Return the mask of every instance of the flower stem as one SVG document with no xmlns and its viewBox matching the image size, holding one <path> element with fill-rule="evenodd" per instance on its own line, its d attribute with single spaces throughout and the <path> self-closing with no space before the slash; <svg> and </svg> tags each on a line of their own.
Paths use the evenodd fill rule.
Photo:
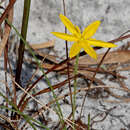
<svg viewBox="0 0 130 130">
<path fill-rule="evenodd" d="M 27 30 L 28 26 L 29 16 L 30 10 L 31 0 L 24 0 L 24 5 L 23 18 L 22 22 L 21 35 L 24 39 L 26 41 L 27 34 Z M 20 43 L 18 51 L 18 57 L 17 64 L 16 73 L 15 80 L 19 85 L 20 81 L 20 77 L 22 68 L 23 60 L 24 52 L 25 48 L 25 44 L 24 44 L 22 39 L 20 39 Z"/>
<path fill-rule="evenodd" d="M 91 121 L 90 116 L 90 112 L 88 115 L 88 130 L 90 130 L 90 119 Z"/>
<path fill-rule="evenodd" d="M 75 76 L 74 83 L 74 89 L 73 102 L 73 112 L 72 110 L 73 118 L 73 129 L 75 129 L 74 122 L 75 122 L 75 118 L 76 104 L 76 96 L 77 84 L 77 80 Z M 74 68 L 74 75 L 76 76 L 78 72 L 78 65 L 79 57 L 79 53 L 76 57 L 76 60 Z"/>
</svg>

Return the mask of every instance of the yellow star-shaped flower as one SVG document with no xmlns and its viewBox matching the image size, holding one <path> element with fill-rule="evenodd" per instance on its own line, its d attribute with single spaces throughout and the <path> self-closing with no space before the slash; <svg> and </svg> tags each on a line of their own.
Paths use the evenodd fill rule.
<svg viewBox="0 0 130 130">
<path fill-rule="evenodd" d="M 68 30 L 70 31 L 71 35 L 69 34 L 57 32 L 52 32 L 52 34 L 59 38 L 69 41 L 74 41 L 74 42 L 70 49 L 69 56 L 71 58 L 75 56 L 79 53 L 82 48 L 83 48 L 88 55 L 95 59 L 97 59 L 97 55 L 95 51 L 91 46 L 104 47 L 110 48 L 114 47 L 118 46 L 117 45 L 99 40 L 97 40 L 92 38 L 90 38 L 94 35 L 100 24 L 100 21 L 96 21 L 92 23 L 87 27 L 86 27 L 82 33 L 81 32 L 78 26 L 74 26 L 70 20 L 66 17 L 64 15 L 60 14 L 60 18 L 63 23 Z"/>
</svg>

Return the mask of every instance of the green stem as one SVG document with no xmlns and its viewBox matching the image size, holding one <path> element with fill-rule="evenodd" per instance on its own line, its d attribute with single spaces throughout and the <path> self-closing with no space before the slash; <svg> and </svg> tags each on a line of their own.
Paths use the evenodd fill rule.
<svg viewBox="0 0 130 130">
<path fill-rule="evenodd" d="M 26 42 L 27 33 L 27 30 L 28 26 L 29 16 L 30 10 L 31 0 L 24 0 L 24 6 L 23 17 L 22 24 L 21 35 Z M 20 81 L 20 77 L 22 68 L 23 60 L 24 53 L 25 47 L 25 45 L 22 39 L 20 39 L 20 43 L 18 53 L 18 59 L 17 63 L 16 74 L 15 80 L 19 85 Z"/>
<path fill-rule="evenodd" d="M 90 122 L 91 118 L 90 120 L 90 114 L 88 114 L 88 130 L 90 130 Z"/>
<path fill-rule="evenodd" d="M 77 80 L 75 76 L 74 83 L 74 89 L 73 102 L 73 112 L 72 110 L 73 116 L 73 129 L 75 129 L 75 124 L 74 126 L 75 118 L 76 104 L 76 96 L 77 84 Z M 76 60 L 74 68 L 74 75 L 77 75 L 78 71 L 78 65 L 79 57 L 79 53 L 76 57 Z"/>
</svg>

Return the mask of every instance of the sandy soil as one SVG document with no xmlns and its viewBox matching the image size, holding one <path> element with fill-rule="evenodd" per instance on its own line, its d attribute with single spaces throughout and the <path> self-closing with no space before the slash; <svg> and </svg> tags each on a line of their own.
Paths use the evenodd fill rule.
<svg viewBox="0 0 130 130">
<path fill-rule="evenodd" d="M 65 0 L 66 4 L 66 9 L 67 17 L 75 24 L 79 26 L 82 31 L 87 25 L 93 21 L 98 20 L 102 21 L 101 25 L 98 30 L 94 37 L 98 39 L 106 41 L 114 39 L 118 37 L 123 33 L 129 29 L 130 25 L 130 0 Z M 60 32 L 64 32 L 64 26 L 61 22 L 59 18 L 59 14 L 63 13 L 63 7 L 62 0 L 32 0 L 30 18 L 29 22 L 28 35 L 27 40 L 31 43 L 39 43 L 44 42 L 55 39 L 55 44 L 54 49 L 56 53 L 52 52 L 53 51 L 48 51 L 48 53 L 57 55 L 62 58 L 66 57 L 65 56 L 65 46 L 64 41 L 56 38 L 49 32 L 55 31 Z M 107 114 L 105 121 L 95 123 L 93 127 L 97 130 L 130 130 L 130 103 L 123 103 L 117 104 L 113 103 L 108 103 L 104 102 L 101 98 L 96 99 L 89 97 L 86 100 L 82 119 L 83 123 L 87 123 L 87 115 L 90 113 L 92 117 L 99 113 L 103 113 L 95 120 L 100 120 Z M 22 16 L 23 0 L 17 0 L 15 5 L 14 18 L 14 23 L 17 28 L 20 29 Z M 84 92 L 77 95 L 77 105 L 78 107 L 76 112 L 77 118 L 81 108 L 81 103 L 83 98 Z M 61 102 L 64 115 L 66 117 L 68 116 L 71 110 L 71 105 Z M 121 74 L 127 77 L 127 79 L 123 81 L 130 89 L 130 71 L 121 72 Z M 101 75 L 96 76 L 101 76 L 103 82 L 109 85 L 115 86 L 119 86 L 118 84 L 107 79 Z M 58 117 L 50 112 L 50 113 L 48 117 L 49 119 L 50 117 L 55 125 Z M 27 73 L 32 71 L 28 68 L 24 67 L 23 78 L 25 75 L 29 77 L 32 73 Z M 47 102 L 52 99 L 51 95 L 43 95 L 40 100 L 47 98 L 45 102 Z M 63 93 L 59 93 L 59 89 L 55 92 L 60 96 L 64 94 L 68 91 L 67 85 L 62 92 Z M 37 85 L 39 89 L 45 88 L 46 84 L 42 81 Z M 86 85 L 82 79 L 79 83 L 78 87 L 86 87 Z M 124 44 L 126 44 L 128 40 L 127 40 L 116 43 L 119 47 Z M 51 75 L 49 77 L 53 77 L 51 81 L 53 85 L 59 81 Z M 130 97 L 130 94 L 117 91 L 117 93 L 124 96 Z M 66 77 L 62 77 L 58 80 L 61 81 Z M 116 108 L 109 111 L 109 110 L 116 106 Z M 109 99 L 115 99 L 110 96 Z M 69 46 L 73 45 L 70 42 Z M 70 102 L 68 97 L 67 99 L 69 103 Z M 111 90 L 115 92 L 118 90 Z M 105 51 L 105 49 L 100 51 Z"/>
</svg>

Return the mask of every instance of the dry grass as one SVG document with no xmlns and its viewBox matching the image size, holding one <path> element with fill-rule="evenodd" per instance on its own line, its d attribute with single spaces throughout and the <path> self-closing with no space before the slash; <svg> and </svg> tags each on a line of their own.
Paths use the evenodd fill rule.
<svg viewBox="0 0 130 130">
<path fill-rule="evenodd" d="M 72 117 L 72 111 L 67 119 L 64 116 L 64 125 L 60 121 L 51 129 L 62 129 L 65 127 L 71 130 L 75 123 L 75 129 L 80 130 L 88 130 L 88 123 L 90 123 L 90 129 L 92 130 L 95 123 L 99 123 L 105 120 L 109 112 L 117 108 L 115 107 L 111 108 L 105 111 L 105 116 L 99 120 L 95 120 L 95 118 L 100 117 L 103 113 L 98 114 L 91 118 L 90 122 L 82 123 L 82 112 L 84 105 L 85 100 L 88 96 L 96 100 L 100 98 L 105 99 L 104 102 L 115 103 L 119 103 L 130 102 L 130 98 L 127 98 L 120 95 L 117 95 L 117 91 L 122 91 L 128 93 L 130 92 L 130 89 L 124 84 L 124 80 L 128 78 L 119 74 L 122 71 L 126 71 L 130 70 L 130 49 L 129 51 L 130 46 L 129 42 L 124 46 L 117 50 L 112 52 L 111 53 L 109 48 L 105 53 L 99 54 L 97 61 L 90 59 L 90 57 L 86 56 L 85 52 L 80 53 L 78 69 L 78 75 L 73 75 L 74 66 L 75 60 L 75 56 L 73 59 L 69 59 L 67 54 L 66 55 L 66 59 L 62 60 L 61 62 L 57 61 L 57 56 L 44 53 L 39 50 L 46 48 L 54 48 L 54 41 L 50 41 L 44 44 L 37 44 L 30 46 L 38 60 L 41 62 L 39 67 L 36 61 L 31 57 L 25 59 L 21 64 L 30 63 L 34 67 L 33 70 L 35 70 L 30 79 L 27 80 L 26 86 L 22 86 L 16 82 L 15 74 L 12 69 L 11 61 L 12 60 L 8 58 L 9 50 L 11 46 L 9 41 L 11 28 L 9 24 L 5 20 L 6 17 L 12 24 L 13 10 L 13 6 L 16 0 L 12 0 L 5 8 L 0 18 L 0 24 L 4 25 L 3 29 L 1 26 L 1 32 L 4 32 L 1 34 L 0 53 L 1 58 L 2 56 L 2 51 L 4 54 L 4 64 L 5 78 L 1 81 L 0 82 L 5 85 L 6 93 L 3 93 L 5 101 L 0 106 L 5 106 L 0 108 L 0 126 L 6 129 L 22 130 L 28 128 L 29 125 L 36 127 L 37 129 L 43 127 L 32 119 L 36 119 L 47 127 L 52 123 L 44 114 L 50 111 L 55 115 L 57 114 L 54 108 L 56 101 L 62 101 L 66 104 L 65 100 L 68 96 L 72 100 L 73 92 L 71 86 L 75 78 L 85 80 L 86 84 L 84 88 L 80 85 L 76 92 L 78 94 L 85 91 L 85 95 L 82 102 L 82 106 L 81 111 L 79 114 L 79 118 L 73 122 Z M 69 86 L 69 91 L 62 96 L 58 96 L 52 100 L 47 103 L 36 98 L 42 95 L 47 94 L 52 92 L 52 89 L 50 87 L 40 90 L 38 90 L 35 86 L 51 72 L 55 73 L 55 78 L 58 74 L 62 75 L 66 75 L 67 78 L 65 80 L 54 85 L 52 85 L 53 90 L 63 89 L 65 86 Z M 96 77 L 97 74 L 103 75 L 107 77 L 107 76 L 111 76 L 113 78 L 108 82 L 115 82 L 119 85 L 115 86 L 110 86 L 105 84 L 100 78 Z M 122 34 L 119 38 L 114 39 L 108 42 L 114 43 L 130 38 L 129 30 L 128 32 Z M 28 104 L 32 101 L 36 103 L 37 109 L 31 108 L 27 110 Z M 45 74 L 38 76 L 38 74 L 41 68 L 46 70 Z M 108 97 L 111 96 L 118 100 L 109 100 Z M 13 84 L 9 85 L 7 79 L 11 79 L 12 83 Z M 106 97 L 98 96 L 103 94 L 101 93 L 107 93 Z M 67 44 L 66 41 L 66 54 L 68 51 Z M 63 0 L 64 10 L 65 15 L 65 3 Z M 95 48 L 96 51 L 102 48 Z M 14 52 L 17 58 L 18 54 Z M 34 87 L 36 91 L 33 94 Z M 0 92 L 2 96 L 2 92 L 0 88 Z M 28 121 L 34 122 L 32 124 Z M 72 105 L 72 101 L 71 102 L 70 106 Z M 116 88 L 116 93 L 114 92 Z M 18 96 L 19 92 L 21 94 Z M 28 52 L 28 49 L 25 50 Z"/>
</svg>

